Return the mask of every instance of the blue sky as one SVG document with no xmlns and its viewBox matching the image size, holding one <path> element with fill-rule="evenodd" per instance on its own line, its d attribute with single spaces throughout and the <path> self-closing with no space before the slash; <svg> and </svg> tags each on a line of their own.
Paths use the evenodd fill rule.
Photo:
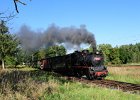
<svg viewBox="0 0 140 100">
<path fill-rule="evenodd" d="M 20 0 L 27 3 L 26 7 L 18 3 L 19 10 L 19 14 L 17 14 L 16 18 L 9 22 L 9 26 L 12 27 L 12 32 L 17 32 L 22 25 L 25 24 L 29 26 L 34 30 L 44 30 L 50 25 L 53 23 L 61 27 L 65 27 L 74 26 L 78 27 L 82 24 L 85 24 L 87 29 L 94 34 L 97 42 L 97 44 L 101 44 L 106 43 L 110 44 L 113 46 L 126 44 L 130 44 L 130 43 L 134 44 L 140 42 L 140 0 L 32 0 L 30 3 L 29 0 Z M 13 2 L 13 0 L 0 0 L 0 12 L 7 11 L 7 13 L 15 10 Z"/>
</svg>

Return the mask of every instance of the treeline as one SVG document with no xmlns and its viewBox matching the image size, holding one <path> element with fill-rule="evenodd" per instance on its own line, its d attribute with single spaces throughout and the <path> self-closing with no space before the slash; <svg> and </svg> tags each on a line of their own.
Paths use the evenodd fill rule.
<svg viewBox="0 0 140 100">
<path fill-rule="evenodd" d="M 98 50 L 101 50 L 104 56 L 104 63 L 107 65 L 116 65 L 121 64 L 136 63 L 140 63 L 140 43 L 136 43 L 136 44 L 123 45 L 119 47 L 112 47 L 111 44 L 102 44 L 98 45 Z M 7 65 L 15 65 L 15 66 L 20 64 L 20 65 L 24 64 L 30 66 L 32 66 L 32 64 L 35 64 L 37 60 L 44 59 L 42 58 L 50 57 L 66 55 L 67 50 L 66 50 L 64 46 L 61 46 L 55 45 L 50 47 L 42 48 L 40 49 L 35 51 L 29 52 L 26 51 L 21 48 L 19 49 L 18 47 L 18 52 L 17 50 L 16 55 L 12 56 L 9 55 L 5 57 L 6 66 Z"/>
<path fill-rule="evenodd" d="M 100 44 L 98 47 L 98 49 L 102 51 L 103 52 L 105 64 L 120 64 L 135 63 L 140 63 L 140 43 L 136 43 L 136 44 L 123 45 L 118 47 L 116 46 L 117 47 L 113 47 L 109 44 Z"/>
</svg>

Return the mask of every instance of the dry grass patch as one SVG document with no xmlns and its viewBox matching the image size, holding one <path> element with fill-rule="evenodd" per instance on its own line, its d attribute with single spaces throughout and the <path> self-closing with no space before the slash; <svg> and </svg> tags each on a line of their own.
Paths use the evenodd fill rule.
<svg viewBox="0 0 140 100">
<path fill-rule="evenodd" d="M 129 82 L 133 83 L 140 84 L 140 67 L 138 66 L 133 66 L 129 67 L 108 67 L 109 75 L 107 78 L 107 79 L 111 79 L 120 81 Z"/>
<path fill-rule="evenodd" d="M 119 75 L 126 75 L 130 74 L 140 76 L 140 67 L 108 67 L 108 71 L 111 73 Z"/>
</svg>

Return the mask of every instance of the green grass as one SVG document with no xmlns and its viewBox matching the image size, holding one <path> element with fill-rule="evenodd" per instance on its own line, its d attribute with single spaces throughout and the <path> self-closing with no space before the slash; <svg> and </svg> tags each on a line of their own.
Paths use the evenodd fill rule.
<svg viewBox="0 0 140 100">
<path fill-rule="evenodd" d="M 11 70 L 13 69 L 9 70 L 1 71 L 0 74 L 0 100 L 113 100 L 138 100 L 140 99 L 140 95 L 136 94 L 132 94 L 128 92 L 123 92 L 120 90 L 116 90 L 105 88 L 100 87 L 93 85 L 89 85 L 78 83 L 72 82 L 64 79 L 57 75 L 56 74 L 38 70 L 32 69 L 27 69 L 23 68 L 25 69 Z"/>
<path fill-rule="evenodd" d="M 43 100 L 45 99 L 48 100 L 136 100 L 140 99 L 140 96 L 139 95 L 126 93 L 116 90 L 112 90 L 105 88 L 103 88 L 95 86 L 86 86 L 79 83 L 68 83 L 64 85 L 59 86 L 58 92 L 55 92 L 51 94 L 46 93 L 43 97 L 39 98 Z"/>
</svg>

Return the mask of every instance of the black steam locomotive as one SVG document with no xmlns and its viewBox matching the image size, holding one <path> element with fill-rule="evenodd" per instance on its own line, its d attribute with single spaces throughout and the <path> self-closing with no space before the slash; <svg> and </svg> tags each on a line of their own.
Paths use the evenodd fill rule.
<svg viewBox="0 0 140 100">
<path fill-rule="evenodd" d="M 89 53 L 89 51 L 87 50 L 83 50 L 82 52 L 76 51 L 73 53 L 67 55 L 61 56 L 51 57 L 43 59 L 40 60 L 39 63 L 40 68 L 44 70 L 49 70 L 65 74 L 73 75 L 79 77 L 81 77 L 85 75 L 88 79 L 101 79 L 107 76 L 108 72 L 107 68 L 104 66 L 103 61 L 104 61 L 102 53 L 98 52 L 97 52 L 93 54 L 94 53 Z"/>
</svg>

